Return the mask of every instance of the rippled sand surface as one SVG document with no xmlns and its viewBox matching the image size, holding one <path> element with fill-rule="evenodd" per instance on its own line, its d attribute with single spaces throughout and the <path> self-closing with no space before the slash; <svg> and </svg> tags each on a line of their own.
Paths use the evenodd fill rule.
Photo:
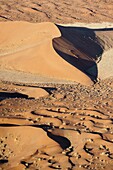
<svg viewBox="0 0 113 170">
<path fill-rule="evenodd" d="M 0 170 L 50 170 L 54 169 L 61 170 L 113 170 L 113 65 L 112 67 L 113 55 L 113 0 L 72 0 L 68 1 L 62 0 L 58 1 L 52 0 L 21 0 L 0 0 Z"/>
<path fill-rule="evenodd" d="M 92 86 L 84 86 L 76 83 L 71 85 L 67 84 L 34 84 L 36 85 L 28 84 L 23 86 L 23 84 L 17 84 L 2 82 L 0 84 L 1 105 L 0 110 L 1 114 L 0 119 L 0 156 L 0 166 L 2 170 L 11 169 L 59 169 L 97 169 L 112 169 L 113 161 L 113 127 L 112 123 L 113 115 L 113 79 L 111 78 L 100 82 Z M 41 89 L 46 96 L 36 99 L 36 95 L 31 97 L 28 93 L 32 87 L 35 90 Z M 27 92 L 25 96 L 25 88 Z"/>
</svg>

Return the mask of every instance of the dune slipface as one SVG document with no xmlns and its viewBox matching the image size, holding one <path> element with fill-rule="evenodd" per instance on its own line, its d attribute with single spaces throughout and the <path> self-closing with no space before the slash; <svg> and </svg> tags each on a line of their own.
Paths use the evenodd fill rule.
<svg viewBox="0 0 113 170">
<path fill-rule="evenodd" d="M 50 78 L 61 80 L 72 81 L 78 82 L 87 85 L 89 85 L 96 81 L 98 77 L 103 79 L 108 77 L 113 76 L 113 68 L 111 64 L 112 59 L 113 41 L 113 31 L 111 27 L 105 28 L 105 25 L 103 28 L 93 27 L 74 26 L 68 25 L 64 26 L 55 24 L 48 22 L 35 24 L 26 22 L 1 22 L 0 25 L 1 38 L 0 39 L 0 66 L 1 70 L 5 70 L 18 71 L 26 73 L 31 73 L 34 75 L 41 77 L 42 75 L 45 79 Z M 104 70 L 107 70 L 105 75 Z"/>
<path fill-rule="evenodd" d="M 58 79 L 70 80 L 78 82 L 85 84 L 92 84 L 91 80 L 88 76 L 78 69 L 65 60 L 57 53 L 53 47 L 53 43 L 52 40 L 56 37 L 60 37 L 61 33 L 57 26 L 51 23 L 45 23 L 35 24 L 24 22 L 11 22 L 3 23 L 3 21 L 0 25 L 1 38 L 0 39 L 0 60 L 1 68 L 4 69 L 8 69 L 15 70 L 43 75 L 49 77 L 57 78 Z"/>
<path fill-rule="evenodd" d="M 0 0 L 0 21 L 8 21 L 8 23 L 0 22 L 0 170 L 91 170 L 113 170 L 113 77 L 113 64 L 113 0 L 75 0 L 68 1 L 62 0 L 58 1 L 52 0 L 17 0 Z M 23 22 L 23 21 L 28 21 L 33 23 Z M 48 22 L 39 24 L 38 22 Z M 58 24 L 50 23 L 51 21 Z M 88 85 L 96 82 L 91 86 Z M 18 20 L 22 22 L 14 22 Z"/>
</svg>

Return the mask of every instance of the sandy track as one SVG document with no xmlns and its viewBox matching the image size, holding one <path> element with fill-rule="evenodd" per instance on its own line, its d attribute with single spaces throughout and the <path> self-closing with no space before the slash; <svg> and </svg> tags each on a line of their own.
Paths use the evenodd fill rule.
<svg viewBox="0 0 113 170">
<path fill-rule="evenodd" d="M 45 76 L 34 74 L 17 71 L 11 70 L 5 70 L 1 69 L 0 72 L 0 80 L 5 81 L 13 82 L 17 83 L 30 84 L 45 83 L 47 84 L 48 83 L 68 84 L 70 83 L 71 84 L 76 83 L 72 81 L 69 81 L 52 78 Z"/>
</svg>

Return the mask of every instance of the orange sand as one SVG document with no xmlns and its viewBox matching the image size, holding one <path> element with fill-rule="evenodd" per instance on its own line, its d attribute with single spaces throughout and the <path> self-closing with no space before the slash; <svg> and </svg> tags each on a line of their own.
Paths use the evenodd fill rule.
<svg viewBox="0 0 113 170">
<path fill-rule="evenodd" d="M 14 23 L 11 22 L 7 23 L 0 23 L 0 30 L 1 34 L 0 45 L 0 63 L 2 68 L 9 69 L 33 73 L 46 76 L 60 79 L 71 80 L 85 84 L 91 84 L 92 82 L 90 78 L 85 74 L 61 58 L 56 52 L 53 47 L 52 43 L 52 39 L 56 37 L 60 37 L 61 34 L 57 27 L 54 24 L 50 23 L 33 24 L 25 22 L 16 22 Z"/>
</svg>

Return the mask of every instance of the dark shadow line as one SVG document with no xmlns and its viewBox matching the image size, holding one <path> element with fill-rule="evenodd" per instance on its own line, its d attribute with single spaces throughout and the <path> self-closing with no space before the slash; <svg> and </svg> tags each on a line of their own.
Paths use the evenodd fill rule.
<svg viewBox="0 0 113 170">
<path fill-rule="evenodd" d="M 12 93 L 8 92 L 0 92 L 0 101 L 10 98 L 23 98 L 28 99 L 28 95 L 23 94 L 16 92 L 10 92 Z"/>
<path fill-rule="evenodd" d="M 59 144 L 63 150 L 71 146 L 71 142 L 65 137 L 60 136 L 58 135 L 54 135 L 50 132 L 47 131 L 48 138 L 49 136 L 50 138 L 58 143 L 59 143 Z"/>
</svg>

